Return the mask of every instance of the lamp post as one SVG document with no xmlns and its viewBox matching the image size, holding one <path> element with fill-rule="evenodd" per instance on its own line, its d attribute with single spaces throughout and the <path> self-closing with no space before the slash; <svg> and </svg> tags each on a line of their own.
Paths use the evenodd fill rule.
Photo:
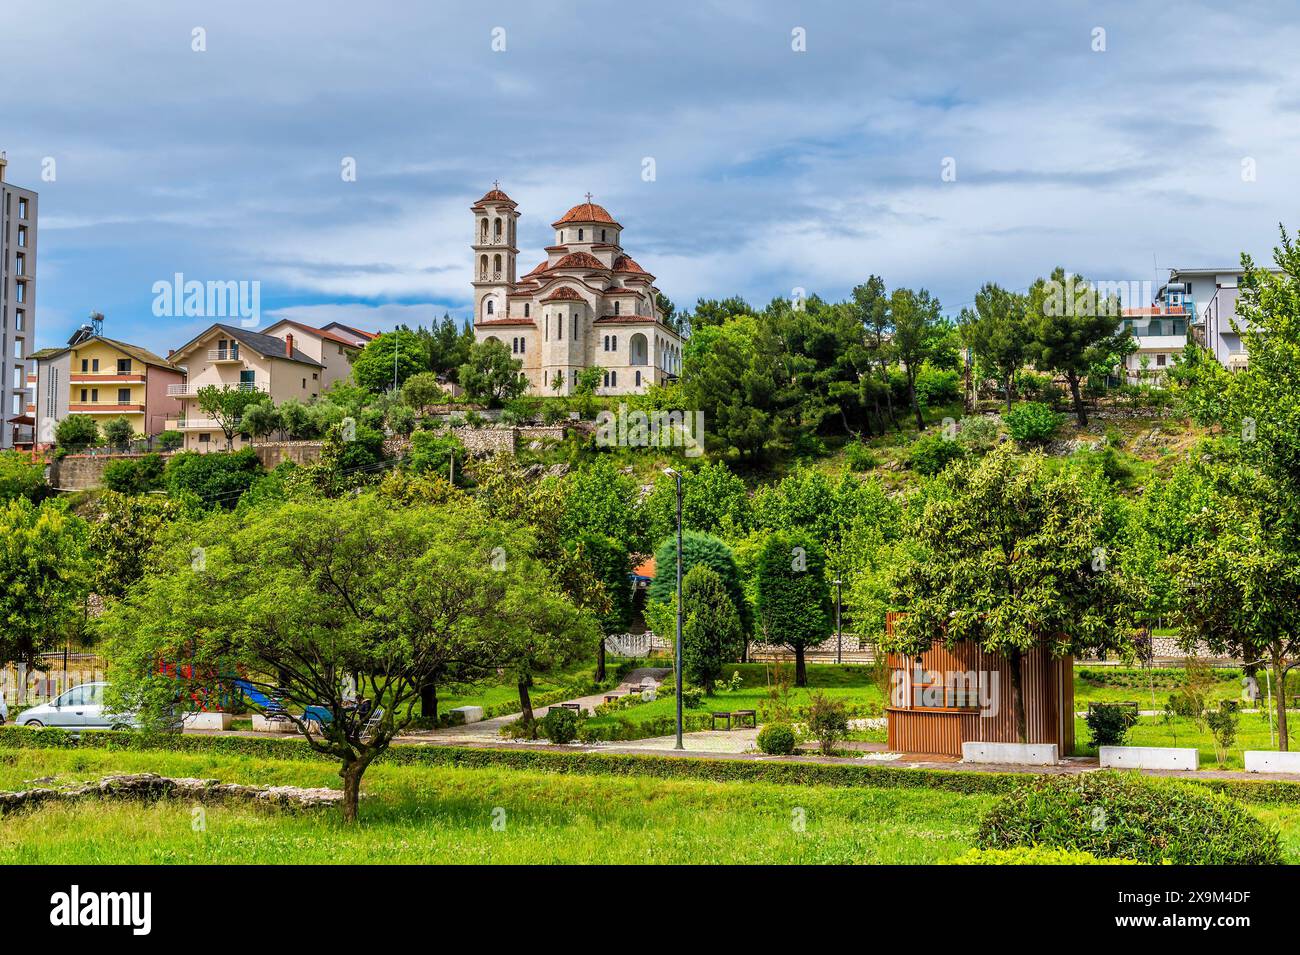
<svg viewBox="0 0 1300 955">
<path fill-rule="evenodd" d="M 842 604 L 841 597 L 841 592 L 842 580 L 838 578 L 833 581 L 836 588 L 836 630 L 837 640 L 836 663 L 841 665 L 842 661 L 842 644 L 841 611 Z"/>
<path fill-rule="evenodd" d="M 676 523 L 677 537 L 676 560 L 676 597 L 677 601 L 676 618 L 675 660 L 676 722 L 676 738 L 675 749 L 683 751 L 683 678 L 682 655 L 683 608 L 682 593 L 682 475 L 672 468 L 665 468 L 664 473 L 674 478 L 676 489 Z"/>
</svg>

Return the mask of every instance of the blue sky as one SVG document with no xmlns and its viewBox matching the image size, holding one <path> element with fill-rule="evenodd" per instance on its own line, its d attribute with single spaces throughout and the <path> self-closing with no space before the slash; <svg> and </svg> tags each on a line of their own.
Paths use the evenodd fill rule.
<svg viewBox="0 0 1300 955">
<path fill-rule="evenodd" d="M 1019 289 L 1057 265 L 1104 280 L 1154 279 L 1167 268 L 1233 264 L 1243 250 L 1266 257 L 1281 219 L 1298 228 L 1296 158 L 1300 151 L 1300 25 L 1291 3 L 1206 4 L 829 2 L 487 3 L 306 2 L 63 0 L 29 5 L 0 31 L 0 148 L 9 151 L 8 180 L 41 192 L 38 344 L 61 343 L 93 308 L 107 314 L 106 333 L 167 352 L 208 323 L 152 315 L 153 284 L 181 271 L 189 280 L 261 281 L 263 322 L 287 315 L 314 323 L 335 318 L 373 329 L 469 313 L 471 205 L 497 179 L 521 207 L 521 273 L 541 260 L 552 221 L 589 191 L 625 225 L 624 245 L 678 305 L 739 293 L 760 304 L 797 287 L 838 299 L 873 271 L 894 285 L 926 286 L 954 313 L 988 279 Z M 344 157 L 356 158 L 356 182 L 340 176 Z M 796 27 L 806 32 L 806 52 L 791 49 Z M 192 50 L 194 29 L 206 31 L 206 51 Z M 504 28 L 505 51 L 493 51 L 493 28 Z M 945 157 L 955 161 L 956 181 L 942 180 Z M 654 158 L 655 179 L 642 178 L 644 158 Z M 45 160 L 54 159 L 55 180 L 42 181 Z"/>
</svg>

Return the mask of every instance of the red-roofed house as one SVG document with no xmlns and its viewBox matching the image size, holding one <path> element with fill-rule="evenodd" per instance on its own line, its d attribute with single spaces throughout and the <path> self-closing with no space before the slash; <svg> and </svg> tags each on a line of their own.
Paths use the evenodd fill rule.
<svg viewBox="0 0 1300 955">
<path fill-rule="evenodd" d="M 476 340 L 497 339 L 520 361 L 532 395 L 571 395 L 582 370 L 596 366 L 603 370 L 599 395 L 642 394 L 652 383 L 661 383 L 681 373 L 682 338 L 664 322 L 653 277 L 621 249 L 622 226 L 602 207 L 588 200 L 573 207 L 555 222 L 556 242 L 545 249 L 547 258 L 522 277 L 516 278 L 518 205 L 496 187 L 471 207 L 475 217 L 474 278 Z"/>
</svg>

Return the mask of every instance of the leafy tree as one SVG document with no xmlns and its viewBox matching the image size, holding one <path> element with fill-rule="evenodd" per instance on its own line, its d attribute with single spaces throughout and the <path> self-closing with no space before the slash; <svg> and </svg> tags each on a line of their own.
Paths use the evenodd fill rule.
<svg viewBox="0 0 1300 955">
<path fill-rule="evenodd" d="M 413 375 L 429 370 L 427 349 L 416 333 L 406 329 L 396 329 L 391 332 L 382 333 L 368 342 L 356 356 L 352 365 L 352 380 L 371 394 L 378 394 L 401 385 Z"/>
<path fill-rule="evenodd" d="M 135 435 L 134 429 L 129 421 L 123 415 L 111 419 L 104 423 L 103 432 L 105 440 L 110 447 L 119 450 L 126 449 Z"/>
<path fill-rule="evenodd" d="M 462 443 L 454 434 L 431 431 L 417 431 L 412 436 L 408 462 L 412 471 L 416 474 L 433 473 L 449 481 L 463 471 L 463 463 L 467 453 Z"/>
<path fill-rule="evenodd" d="M 287 430 L 282 416 L 269 396 L 263 396 L 262 400 L 251 404 L 244 410 L 242 425 L 246 433 L 258 438 L 264 438 L 275 432 Z"/>
<path fill-rule="evenodd" d="M 937 355 L 949 329 L 942 323 L 940 303 L 925 290 L 897 289 L 891 295 L 889 301 L 890 320 L 893 327 L 892 345 L 896 356 L 903 365 L 907 379 L 909 400 L 912 406 L 918 430 L 924 430 L 925 422 L 917 395 L 916 382 L 919 370 L 926 360 Z"/>
<path fill-rule="evenodd" d="M 76 453 L 96 443 L 99 439 L 99 429 L 93 418 L 80 414 L 70 414 L 58 423 L 55 432 L 56 443 L 59 448 L 69 453 Z"/>
<path fill-rule="evenodd" d="M 638 507 L 639 487 L 631 475 L 621 473 L 614 459 L 608 455 L 598 455 L 590 464 L 574 469 L 565 477 L 563 485 L 563 509 L 559 531 L 565 538 L 573 539 L 592 534 L 612 538 L 625 552 L 643 552 L 649 549 L 643 515 Z"/>
<path fill-rule="evenodd" d="M 31 459 L 27 454 L 16 451 L 0 451 L 0 506 L 20 496 L 37 504 L 46 495 L 48 488 L 44 475 L 44 463 Z"/>
<path fill-rule="evenodd" d="M 0 508 L 0 664 L 14 661 L 34 666 L 40 653 L 51 651 L 84 616 L 89 569 L 85 559 L 85 523 L 53 500 L 37 505 L 19 496 Z"/>
<path fill-rule="evenodd" d="M 1280 750 L 1288 750 L 1287 710 L 1282 680 L 1286 662 L 1300 652 L 1300 547 L 1296 543 L 1300 525 L 1291 497 L 1278 481 L 1240 459 L 1245 455 L 1230 454 L 1223 459 L 1198 462 L 1198 475 L 1210 494 L 1207 503 L 1188 520 L 1196 536 L 1189 546 L 1166 559 L 1164 566 L 1176 575 L 1177 613 L 1182 641 L 1190 651 L 1202 640 L 1212 653 L 1236 656 L 1249 663 L 1266 661 L 1278 686 L 1277 711 Z"/>
<path fill-rule="evenodd" d="M 705 299 L 698 299 L 694 313 L 688 313 L 683 316 L 684 322 L 693 333 L 703 328 L 720 326 L 735 318 L 752 315 L 753 311 L 749 304 L 738 295 L 723 300 Z"/>
<path fill-rule="evenodd" d="M 494 407 L 518 397 L 527 389 L 527 380 L 521 375 L 522 361 L 511 357 L 510 352 L 503 343 L 495 339 L 488 339 L 473 346 L 467 360 L 461 367 L 459 375 L 460 383 L 471 400 L 482 401 Z"/>
<path fill-rule="evenodd" d="M 228 386 L 207 385 L 199 389 L 196 396 L 199 410 L 213 419 L 226 438 L 227 451 L 233 449 L 234 435 L 243 432 L 243 415 L 248 408 L 265 400 L 265 395 L 256 391 L 247 391 Z"/>
<path fill-rule="evenodd" d="M 402 399 L 405 404 L 419 412 L 427 406 L 440 403 L 447 399 L 447 394 L 440 384 L 436 372 L 420 372 L 409 377 L 401 388 Z"/>
<path fill-rule="evenodd" d="M 748 603 L 745 599 L 734 555 L 725 543 L 712 535 L 686 530 L 683 535 L 682 554 L 683 585 L 687 574 L 697 565 L 707 566 L 719 576 L 740 620 L 743 633 L 747 635 L 752 631 L 752 617 Z M 676 536 L 664 539 L 655 552 L 655 576 L 648 589 L 646 597 L 647 604 L 675 607 L 677 546 Z"/>
<path fill-rule="evenodd" d="M 1019 455 L 1011 445 L 1000 445 L 983 458 L 957 463 L 937 477 L 921 507 L 910 517 L 903 533 L 915 542 L 893 574 L 893 599 L 906 612 L 883 643 L 885 650 L 919 654 L 937 640 L 947 647 L 966 640 L 977 643 L 985 652 L 1005 656 L 1011 665 L 1013 707 L 1019 740 L 1027 741 L 1022 659 L 1032 648 L 1043 647 L 1053 655 L 1130 648 L 1128 591 L 1119 569 L 1118 555 L 1109 554 L 1116 532 L 1102 486 L 1088 482 L 1078 469 L 1066 468 L 1050 474 L 1043 454 Z"/>
<path fill-rule="evenodd" d="M 1039 278 L 1028 292 L 1028 318 L 1032 334 L 1031 356 L 1039 370 L 1053 371 L 1064 376 L 1068 383 L 1079 427 L 1086 427 L 1088 422 L 1080 388 L 1081 378 L 1115 348 L 1114 340 L 1120 332 L 1122 309 L 1117 296 L 1102 298 L 1097 290 L 1083 279 L 1066 273 L 1063 268 L 1057 267 L 1048 279 Z"/>
<path fill-rule="evenodd" d="M 156 715 L 171 706 L 182 689 L 157 661 L 191 665 L 193 689 L 217 691 L 234 671 L 255 685 L 282 692 L 287 712 L 315 751 L 337 759 L 344 784 L 343 819 L 356 821 L 361 780 L 366 769 L 413 720 L 422 689 L 453 667 L 466 665 L 482 672 L 517 663 L 521 650 L 534 654 L 590 636 L 591 624 L 559 595 L 547 567 L 530 557 L 525 535 L 490 521 L 472 506 L 402 508 L 367 496 L 217 516 L 169 533 L 152 571 L 103 618 L 115 674 L 114 689 L 123 703 Z M 362 694 L 371 694 L 378 721 L 372 725 L 367 710 L 350 706 L 343 686 L 348 674 L 355 674 Z M 324 708 L 331 716 L 322 730 L 299 716 L 308 705 Z M 205 549 L 197 566 L 191 555 L 196 544 Z"/>
<path fill-rule="evenodd" d="M 1026 296 L 1009 291 L 994 283 L 987 283 L 977 292 L 974 312 L 963 313 L 962 333 L 965 340 L 983 366 L 995 373 L 1004 387 L 1008 412 L 1012 406 L 1014 375 L 1026 364 L 1030 346 L 1030 326 L 1027 316 L 1028 301 Z"/>
<path fill-rule="evenodd" d="M 137 495 L 161 489 L 163 485 L 164 461 L 159 454 L 147 454 L 142 457 L 115 461 L 104 469 L 103 480 L 105 487 L 112 491 L 130 495 Z"/>
<path fill-rule="evenodd" d="M 807 533 L 779 531 L 769 535 L 758 556 L 756 570 L 756 607 L 764 642 L 788 647 L 795 655 L 795 683 L 801 687 L 807 686 L 805 652 L 807 648 L 823 642 L 831 633 L 832 623 L 829 589 L 824 571 L 824 551 Z"/>
<path fill-rule="evenodd" d="M 157 444 L 160 451 L 165 452 L 176 450 L 184 444 L 184 433 L 178 430 L 166 430 L 158 434 L 157 439 Z"/>
<path fill-rule="evenodd" d="M 739 618 L 722 578 L 705 564 L 696 564 L 683 579 L 683 674 L 685 679 L 703 688 L 707 694 L 712 694 L 720 668 L 726 662 L 738 659 L 744 648 L 744 639 Z"/>
<path fill-rule="evenodd" d="M 291 440 L 300 440 L 314 437 L 319 433 L 317 429 L 317 419 L 315 414 L 309 406 L 296 399 L 290 398 L 282 402 L 277 408 L 283 430 Z"/>
<path fill-rule="evenodd" d="M 778 420 L 781 404 L 775 369 L 761 330 L 755 318 L 735 318 L 720 326 L 707 326 L 693 335 L 683 355 L 683 397 L 689 407 L 702 410 L 708 423 L 707 440 L 714 450 L 725 452 L 733 447 L 746 462 L 755 463 L 778 436 Z"/>
<path fill-rule="evenodd" d="M 889 298 L 882 278 L 872 274 L 866 282 L 855 287 L 852 293 L 851 309 L 855 317 L 862 325 L 865 335 L 866 358 L 869 366 L 876 373 L 862 378 L 863 400 L 871 403 L 883 431 L 883 418 L 880 409 L 880 399 L 884 398 L 887 417 L 894 427 L 898 427 L 892 404 L 892 391 L 889 387 L 889 367 L 893 360 L 894 351 L 892 343 L 892 320 L 889 307 Z"/>
<path fill-rule="evenodd" d="M 598 613 L 600 632 L 597 648 L 596 681 L 603 681 L 606 677 L 605 641 L 607 636 L 626 633 L 631 623 L 633 608 L 631 578 L 632 563 L 627 548 L 611 537 L 593 533 L 585 533 L 579 537 L 574 546 L 576 560 L 584 561 L 600 584 L 607 609 Z"/>
<path fill-rule="evenodd" d="M 228 509 L 234 508 L 240 498 L 264 472 L 257 456 L 249 447 L 227 454 L 206 454 L 195 452 L 182 452 L 171 458 L 167 465 L 164 478 L 167 489 L 172 496 L 195 495 L 204 507 L 219 506 Z"/>
<path fill-rule="evenodd" d="M 745 532 L 750 524 L 750 502 L 744 482 L 721 461 L 713 461 L 689 469 L 682 468 L 683 509 L 683 528 L 716 535 L 726 539 Z M 649 540 L 660 541 L 676 533 L 676 482 L 671 475 L 660 474 L 656 478 L 651 492 L 642 505 L 649 528 Z"/>
<path fill-rule="evenodd" d="M 150 551 L 164 529 L 182 517 L 186 511 L 177 502 L 155 496 L 147 497 L 133 496 L 108 489 L 95 500 L 95 512 L 89 523 L 86 546 L 94 568 L 92 582 L 94 592 L 105 597 L 122 597 L 129 587 L 143 576 Z"/>
</svg>

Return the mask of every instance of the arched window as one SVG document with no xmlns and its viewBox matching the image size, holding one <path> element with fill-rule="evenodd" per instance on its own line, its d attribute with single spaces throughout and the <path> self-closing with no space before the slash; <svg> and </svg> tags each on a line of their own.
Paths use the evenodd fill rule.
<svg viewBox="0 0 1300 955">
<path fill-rule="evenodd" d="M 642 374 L 639 370 L 635 372 L 635 385 L 640 388 L 642 381 Z"/>
<path fill-rule="evenodd" d="M 617 352 L 618 347 L 618 343 L 617 334 L 612 337 L 612 350 Z"/>
<path fill-rule="evenodd" d="M 487 315 L 494 315 L 494 301 L 490 298 L 486 300 L 485 311 Z"/>
<path fill-rule="evenodd" d="M 578 333 L 578 316 L 575 312 L 572 317 L 573 327 L 573 336 L 576 340 Z"/>
<path fill-rule="evenodd" d="M 500 279 L 502 270 L 502 258 L 500 254 L 494 256 L 494 279 Z"/>
<path fill-rule="evenodd" d="M 544 341 L 549 341 L 549 315 L 544 313 Z"/>
<path fill-rule="evenodd" d="M 526 318 L 530 316 L 530 303 L 524 303 L 524 317 Z"/>
<path fill-rule="evenodd" d="M 526 338 L 521 336 L 519 339 L 519 353 L 524 355 L 526 348 Z"/>
<path fill-rule="evenodd" d="M 494 236 L 497 241 L 499 241 L 502 235 L 502 222 L 499 217 L 494 220 Z"/>
<path fill-rule="evenodd" d="M 610 372 L 611 387 L 617 387 L 617 374 L 616 370 Z"/>
<path fill-rule="evenodd" d="M 614 306 L 614 315 L 620 315 L 620 307 L 621 303 L 619 301 L 615 301 Z"/>
<path fill-rule="evenodd" d="M 584 241 L 584 230 L 580 228 L 578 230 L 578 241 L 580 242 Z"/>
<path fill-rule="evenodd" d="M 610 387 L 610 372 L 606 370 L 603 374 L 603 387 Z"/>
<path fill-rule="evenodd" d="M 485 254 L 480 256 L 480 266 L 479 271 L 481 280 L 486 280 L 488 271 L 488 259 Z"/>
<path fill-rule="evenodd" d="M 601 233 L 601 241 L 603 244 L 606 240 L 606 230 L 602 228 Z"/>
<path fill-rule="evenodd" d="M 563 340 L 563 314 L 557 314 L 557 340 Z"/>
<path fill-rule="evenodd" d="M 629 343 L 630 352 L 629 359 L 629 364 L 634 365 L 644 365 L 648 364 L 649 358 L 649 346 L 645 335 L 640 333 L 636 333 L 631 336 Z"/>
</svg>

